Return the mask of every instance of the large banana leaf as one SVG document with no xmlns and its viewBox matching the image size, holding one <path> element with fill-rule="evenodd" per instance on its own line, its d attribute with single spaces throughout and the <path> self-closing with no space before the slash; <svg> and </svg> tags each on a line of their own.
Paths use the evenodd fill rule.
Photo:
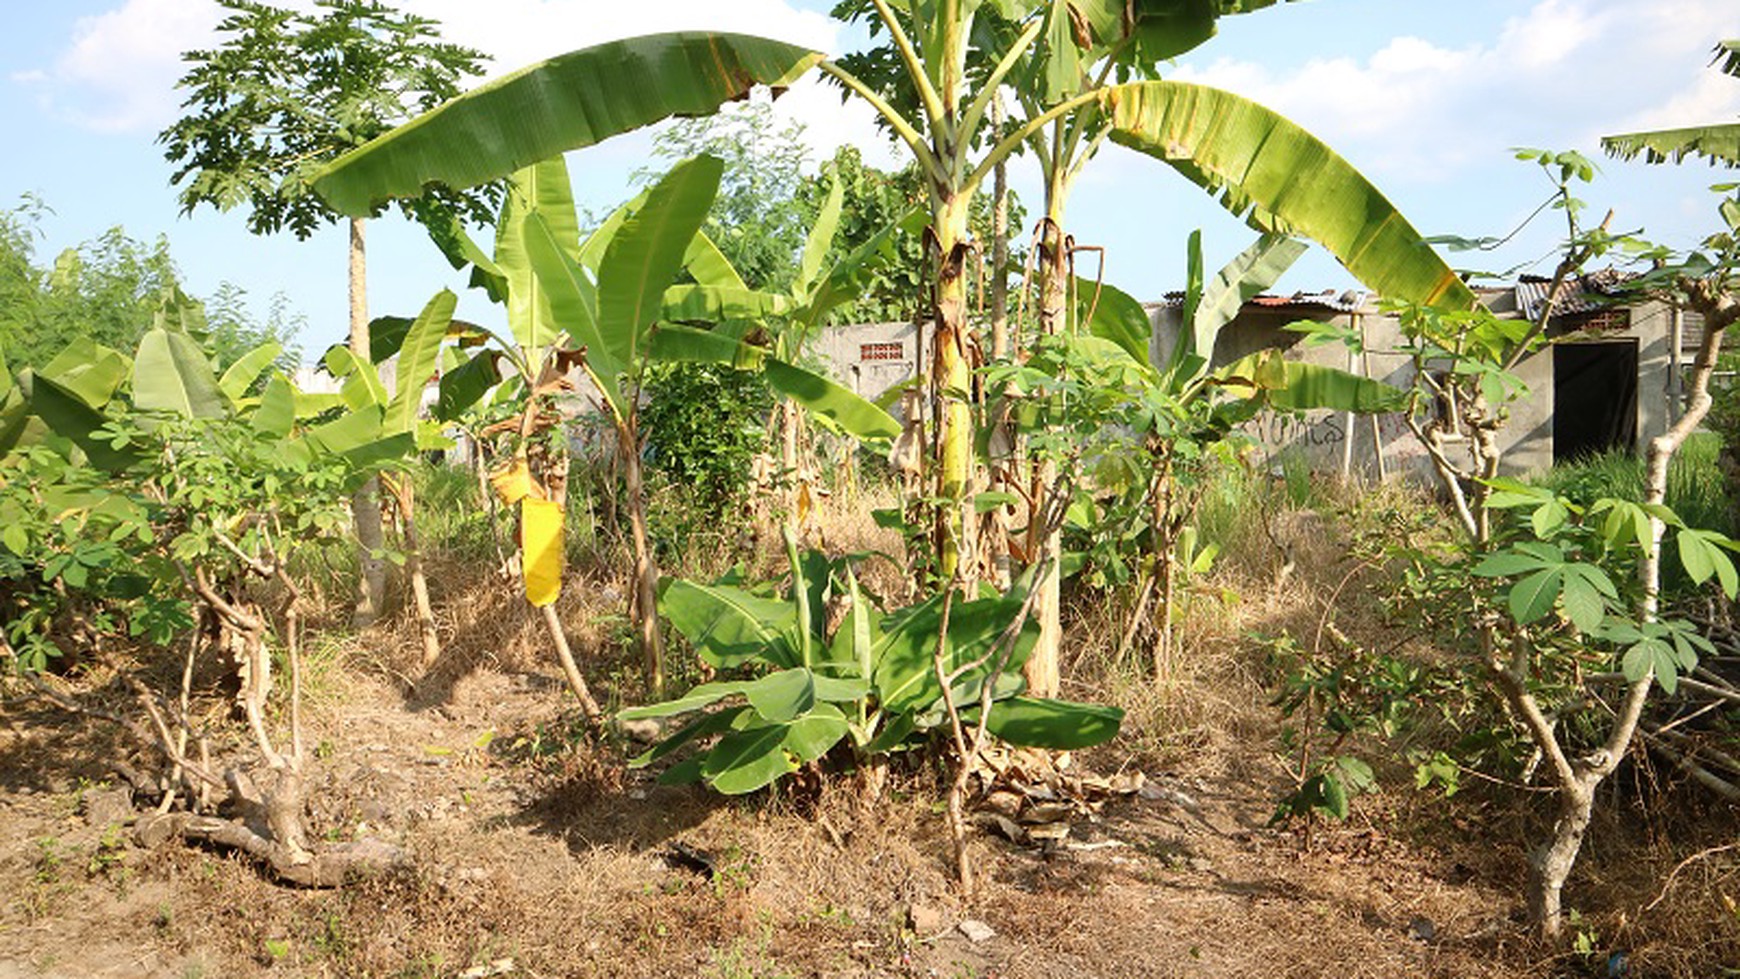
<svg viewBox="0 0 1740 979">
<path fill-rule="evenodd" d="M 606 340 L 598 322 L 598 292 L 585 268 L 564 250 L 541 215 L 534 214 L 521 228 L 525 251 L 554 323 L 564 329 L 570 339 L 585 351 L 587 364 L 600 382 L 603 395 L 618 415 L 623 413 L 622 394 L 616 380 L 629 366 L 617 359 L 613 346 Z"/>
<path fill-rule="evenodd" d="M 395 381 L 396 389 L 386 409 L 384 429 L 387 433 L 408 432 L 415 430 L 422 403 L 423 391 L 436 372 L 438 358 L 457 304 L 457 296 L 449 290 L 443 288 L 427 304 L 410 328 L 400 348 Z"/>
<path fill-rule="evenodd" d="M 295 416 L 295 391 L 290 381 L 280 373 L 274 373 L 267 383 L 251 419 L 253 428 L 260 433 L 282 439 L 289 436 L 294 426 Z"/>
<path fill-rule="evenodd" d="M 933 666 L 941 620 L 942 596 L 934 596 L 924 602 L 888 616 L 880 622 L 872 643 L 873 684 L 882 709 L 895 713 L 926 709 L 943 694 Z M 1013 593 L 1005 596 L 954 604 L 951 609 L 944 658 L 949 672 L 986 654 L 1019 612 L 1025 595 Z M 1037 621 L 1026 621 L 1006 664 L 1008 674 L 1015 677 L 1030 653 L 1038 634 Z M 963 677 L 963 681 L 982 677 L 990 671 L 988 665 Z"/>
<path fill-rule="evenodd" d="M 651 189 L 643 206 L 626 220 L 612 238 L 600 263 L 598 282 L 598 325 L 605 346 L 620 364 L 628 366 L 638 363 L 645 337 L 662 312 L 663 296 L 682 267 L 682 262 L 717 193 L 724 165 L 719 158 L 703 155 L 676 165 Z"/>
<path fill-rule="evenodd" d="M 96 432 L 105 422 L 104 416 L 85 402 L 81 396 L 48 377 L 36 375 L 27 368 L 17 378 L 19 393 L 28 397 L 28 411 L 51 435 L 66 439 L 83 452 L 90 465 L 102 470 L 119 471 L 140 460 L 137 449 L 130 446 L 118 449 L 107 439 L 97 437 Z M 16 438 L 19 443 L 28 443 L 35 437 L 29 434 L 35 423 L 27 418 L 20 423 Z"/>
<path fill-rule="evenodd" d="M 1470 289 L 1366 178 L 1320 140 L 1274 111 L 1229 92 L 1193 84 L 1166 81 L 1129 83 L 1106 88 L 1100 99 L 1112 122 L 1111 137 L 1117 143 L 1163 160 L 1211 191 L 1226 191 L 1221 201 L 1238 215 L 1255 221 L 1263 230 L 1296 233 L 1318 241 L 1367 287 L 1387 298 L 1457 309 L 1470 308 L 1476 300 Z"/>
<path fill-rule="evenodd" d="M 1703 156 L 1713 165 L 1740 167 L 1740 123 L 1728 123 L 1663 130 L 1639 132 L 1601 137 L 1602 146 L 1609 154 L 1624 160 L 1630 160 L 1642 155 L 1647 163 L 1678 163 L 1687 156 Z"/>
<path fill-rule="evenodd" d="M 133 381 L 133 403 L 139 409 L 167 411 L 189 418 L 219 418 L 226 412 L 226 400 L 211 365 L 195 340 L 186 333 L 155 328 L 146 332 L 135 355 Z"/>
<path fill-rule="evenodd" d="M 1215 339 L 1219 332 L 1236 317 L 1246 302 L 1271 286 L 1307 249 L 1303 243 L 1283 235 L 1264 234 L 1250 247 L 1225 266 L 1205 288 L 1194 312 L 1187 335 L 1191 345 L 1183 354 L 1195 353 L 1205 358 L 1212 358 Z"/>
<path fill-rule="evenodd" d="M 559 155 L 513 173 L 497 228 L 494 263 L 506 281 L 509 326 L 515 341 L 534 361 L 561 335 L 562 325 L 553 311 L 543 278 L 538 274 L 529 241 L 534 223 L 542 227 L 537 234 L 549 236 L 549 242 L 558 252 L 572 259 L 578 252 L 578 227 L 567 166 Z"/>
<path fill-rule="evenodd" d="M 1114 343 L 1139 365 L 1150 365 L 1150 339 L 1152 327 L 1148 314 L 1139 301 L 1108 283 L 1098 283 L 1077 277 L 1074 282 L 1078 320 L 1087 334 Z"/>
<path fill-rule="evenodd" d="M 786 315 L 790 306 L 788 298 L 782 295 L 741 287 L 711 286 L 692 284 L 674 285 L 664 293 L 660 319 L 667 322 L 717 324 L 737 322 L 759 322 Z"/>
<path fill-rule="evenodd" d="M 84 337 L 79 337 L 71 342 L 35 374 L 50 380 L 93 408 L 100 408 L 110 400 L 132 371 L 132 361 L 124 355 Z"/>
<path fill-rule="evenodd" d="M 365 216 L 386 199 L 420 196 L 431 182 L 462 190 L 507 175 L 532 164 L 672 116 L 708 114 L 725 102 L 743 97 L 755 84 L 785 87 L 822 60 L 823 54 L 781 42 L 739 34 L 687 32 L 652 35 L 600 44 L 531 65 L 449 102 L 334 160 L 315 174 L 314 189 L 336 209 L 353 216 Z"/>
<path fill-rule="evenodd" d="M 665 586 L 658 600 L 658 610 L 693 645 L 700 656 L 715 667 L 731 667 L 755 658 L 786 667 L 798 666 L 800 659 L 795 638 L 797 627 L 795 607 L 789 602 L 760 596 L 729 585 L 700 584 L 677 579 Z"/>
</svg>

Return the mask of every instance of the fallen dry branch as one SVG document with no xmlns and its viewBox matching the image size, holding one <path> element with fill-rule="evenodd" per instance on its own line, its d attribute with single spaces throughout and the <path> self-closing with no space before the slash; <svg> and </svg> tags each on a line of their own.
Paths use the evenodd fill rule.
<svg viewBox="0 0 1740 979">
<path fill-rule="evenodd" d="M 402 869 L 410 864 L 410 854 L 395 845 L 371 838 L 331 845 L 306 853 L 305 859 L 297 860 L 291 849 L 249 828 L 240 821 L 180 812 L 143 816 L 135 825 L 135 838 L 141 846 L 154 847 L 174 838 L 241 850 L 265 864 L 279 881 L 303 887 L 318 888 L 338 887 L 349 880 Z"/>
</svg>

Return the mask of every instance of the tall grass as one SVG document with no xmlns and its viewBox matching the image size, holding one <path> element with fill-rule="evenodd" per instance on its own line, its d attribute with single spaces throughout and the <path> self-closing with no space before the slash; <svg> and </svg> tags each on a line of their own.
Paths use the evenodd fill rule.
<svg viewBox="0 0 1740 979">
<path fill-rule="evenodd" d="M 1666 504 L 1690 526 L 1733 534 L 1736 528 L 1733 507 L 1718 461 L 1721 444 L 1719 436 L 1702 431 L 1690 436 L 1670 464 Z M 1600 454 L 1552 468 L 1535 479 L 1538 484 L 1586 505 L 1603 497 L 1641 499 L 1644 492 L 1645 463 L 1642 457 L 1618 451 Z"/>
</svg>

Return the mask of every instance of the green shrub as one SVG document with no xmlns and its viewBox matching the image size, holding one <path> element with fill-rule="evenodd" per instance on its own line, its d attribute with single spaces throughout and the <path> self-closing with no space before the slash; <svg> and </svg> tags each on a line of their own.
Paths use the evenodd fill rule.
<svg viewBox="0 0 1740 979">
<path fill-rule="evenodd" d="M 671 484 L 687 487 L 696 503 L 715 515 L 722 512 L 748 488 L 754 456 L 765 446 L 765 417 L 774 404 L 772 394 L 760 372 L 737 371 L 728 366 L 711 364 L 658 365 L 648 368 L 646 390 L 648 400 L 641 414 L 649 468 L 665 477 Z"/>
</svg>

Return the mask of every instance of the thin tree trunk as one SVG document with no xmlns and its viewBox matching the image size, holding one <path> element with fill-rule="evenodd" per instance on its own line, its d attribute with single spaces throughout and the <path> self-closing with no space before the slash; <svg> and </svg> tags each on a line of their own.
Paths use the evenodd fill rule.
<svg viewBox="0 0 1740 979">
<path fill-rule="evenodd" d="M 540 612 L 556 649 L 559 664 L 567 682 L 579 701 L 583 712 L 591 724 L 599 725 L 603 724 L 604 715 L 577 665 L 563 627 L 553 604 L 541 606 Z"/>
<path fill-rule="evenodd" d="M 1006 160 L 998 160 L 993 169 L 993 219 L 991 257 L 990 307 L 991 361 L 999 366 L 1010 362 L 1007 265 L 1009 259 L 1008 236 L 1008 197 Z M 991 413 L 988 424 L 996 428 L 991 437 L 990 490 L 999 493 L 1010 493 L 1016 442 L 1013 422 L 1001 408 Z M 1008 591 L 1013 575 L 1009 544 L 1010 514 L 1006 506 L 997 506 L 989 515 L 989 525 L 982 546 L 989 549 L 993 584 L 999 591 Z M 990 117 L 993 130 L 1001 129 L 1004 113 L 1001 97 L 993 97 Z M 995 404 L 1006 405 L 1011 386 Z"/>
<path fill-rule="evenodd" d="M 635 614 L 637 619 L 639 644 L 643 659 L 644 678 L 649 695 L 656 696 L 663 687 L 663 667 L 662 642 L 658 627 L 656 604 L 658 572 L 652 553 L 647 529 L 645 497 L 638 436 L 632 415 L 619 429 L 620 448 L 627 494 L 636 580 Z"/>
<path fill-rule="evenodd" d="M 786 483 L 786 505 L 788 526 L 793 527 L 801 545 L 805 521 L 800 513 L 800 501 L 803 495 L 803 482 L 799 461 L 802 426 L 801 410 L 790 398 L 783 398 L 780 403 L 781 465 Z"/>
<path fill-rule="evenodd" d="M 441 650 L 426 578 L 421 561 L 420 541 L 415 525 L 414 502 L 414 488 L 407 474 L 383 477 L 383 487 L 391 493 L 401 521 L 406 553 L 405 569 L 411 584 L 423 653 L 422 664 L 426 670 L 440 658 Z"/>
<path fill-rule="evenodd" d="M 1171 452 L 1166 451 L 1156 476 L 1150 520 L 1156 572 L 1158 579 L 1158 603 L 1155 615 L 1155 641 L 1152 658 L 1153 678 L 1156 685 L 1164 682 L 1172 653 L 1176 569 L 1174 552 L 1176 545 L 1175 525 L 1171 511 L 1173 492 L 1173 458 Z"/>
<path fill-rule="evenodd" d="M 379 500 L 379 481 L 371 476 L 352 497 L 352 512 L 359 548 L 359 592 L 352 623 L 359 629 L 373 624 L 384 613 L 387 579 L 386 562 L 381 555 L 384 539 Z M 366 285 L 365 221 L 359 218 L 352 218 L 349 223 L 348 283 L 349 287 L 349 348 L 364 369 L 372 369 Z"/>
<path fill-rule="evenodd" d="M 1558 939 L 1562 928 L 1562 893 L 1565 882 L 1573 867 L 1591 821 L 1593 802 L 1593 789 L 1578 791 L 1560 787 L 1560 811 L 1551 841 L 1530 854 L 1529 918 L 1536 923 L 1542 937 L 1549 940 Z"/>
</svg>

